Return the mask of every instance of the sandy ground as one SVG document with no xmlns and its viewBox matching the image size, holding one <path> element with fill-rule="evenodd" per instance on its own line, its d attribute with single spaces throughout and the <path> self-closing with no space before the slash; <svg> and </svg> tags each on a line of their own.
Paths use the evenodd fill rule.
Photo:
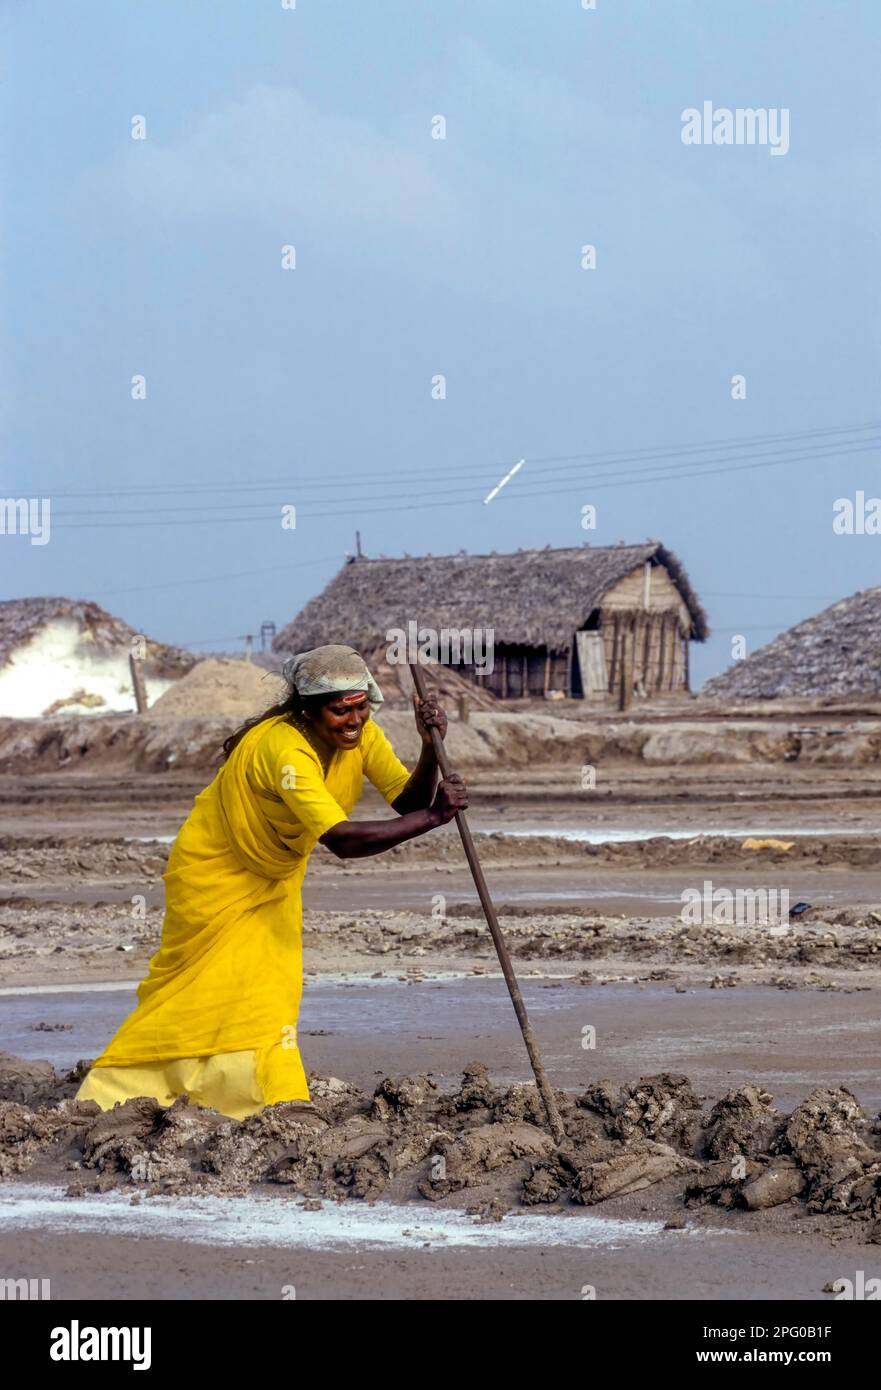
<svg viewBox="0 0 881 1390">
<path fill-rule="evenodd" d="M 23 1259 L 53 1277 L 53 1295 L 279 1298 L 288 1284 L 305 1298 L 445 1297 L 580 1298 L 586 1284 L 606 1298 L 831 1298 L 824 1286 L 859 1269 L 881 1276 L 881 1155 L 877 1023 L 881 967 L 881 778 L 873 768 L 607 768 L 602 796 L 580 791 L 571 767 L 475 777 L 472 821 L 549 1072 L 571 1110 L 573 1154 L 567 1167 L 543 1151 L 543 1117 L 521 1109 L 528 1064 L 453 828 L 370 863 L 347 868 L 316 854 L 304 896 L 307 984 L 299 1038 L 308 1069 L 358 1089 L 355 1117 L 326 1116 L 328 1151 L 281 1184 L 257 1164 L 246 1182 L 192 1185 L 155 1124 L 104 1165 L 88 1166 L 87 1116 L 50 1142 L 34 1140 L 32 1116 L 58 1098 L 15 1098 L 7 1072 L 5 1154 L 36 1152 L 0 1186 L 0 1263 Z M 167 846 L 204 779 L 181 774 L 69 773 L 0 778 L 0 1014 L 3 1048 L 24 1059 L 49 1059 L 62 1075 L 94 1053 L 133 1004 L 132 990 L 158 940 Z M 710 879 L 715 886 L 781 888 L 811 908 L 785 924 L 683 923 L 680 894 Z M 379 1117 L 386 1130 L 363 1160 L 371 1174 L 343 1185 L 326 1167 L 340 1164 L 341 1123 L 377 1124 L 375 1088 L 409 1077 L 429 1098 Z M 754 1167 L 738 1179 L 712 1165 L 732 1162 L 732 1144 L 706 1147 L 714 1109 L 747 1086 L 760 1114 L 739 1150 Z M 466 1162 L 463 1186 L 423 1194 L 435 1147 L 412 1159 L 426 1128 L 450 1133 L 448 1162 Z M 685 1129 L 653 1126 L 666 1101 L 639 1084 L 645 1077 L 694 1097 Z M 460 1153 L 482 1123 L 504 1147 L 507 1126 L 526 1125 L 499 1164 Z M 465 1067 L 483 1063 L 494 1104 L 455 1109 Z M 748 1209 L 744 1188 L 767 1175 L 794 1191 L 774 1205 Z M 749 834 L 782 839 L 790 849 L 744 850 Z M 785 1137 L 804 1105 L 812 1106 L 809 1137 Z M 602 1182 L 623 1167 L 636 1187 Z M 176 1174 L 177 1188 L 161 1187 L 163 1164 Z"/>
</svg>

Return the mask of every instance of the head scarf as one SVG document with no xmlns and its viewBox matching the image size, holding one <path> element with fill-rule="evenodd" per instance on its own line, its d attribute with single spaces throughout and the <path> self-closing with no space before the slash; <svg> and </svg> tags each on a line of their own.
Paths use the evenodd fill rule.
<svg viewBox="0 0 881 1390">
<path fill-rule="evenodd" d="M 365 691 L 371 712 L 375 713 L 383 701 L 384 697 L 360 654 L 350 647 L 342 645 L 325 645 L 299 654 L 286 660 L 282 667 L 283 678 L 302 696 L 309 697 L 349 691 Z"/>
</svg>

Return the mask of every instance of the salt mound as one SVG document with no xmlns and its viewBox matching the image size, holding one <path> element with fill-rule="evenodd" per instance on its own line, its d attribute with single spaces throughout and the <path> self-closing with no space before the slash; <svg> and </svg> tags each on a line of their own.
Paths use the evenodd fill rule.
<svg viewBox="0 0 881 1390">
<path fill-rule="evenodd" d="M 160 696 L 168 686 L 194 663 L 192 654 L 145 637 L 118 618 L 90 602 L 48 597 L 0 601 L 0 717 L 33 718 L 55 714 L 76 715 L 134 711 L 135 705 L 128 655 L 140 646 L 148 702 Z"/>
<path fill-rule="evenodd" d="M 878 622 L 881 615 L 881 586 L 857 593 L 802 621 L 721 675 L 708 680 L 700 692 L 702 697 L 730 699 L 764 699 L 831 696 L 842 697 L 881 694 L 881 641 Z"/>
<path fill-rule="evenodd" d="M 186 675 L 165 691 L 150 709 L 151 715 L 180 718 L 221 715 L 244 719 L 261 714 L 284 696 L 286 685 L 280 677 L 246 661 L 220 658 L 201 661 Z"/>
</svg>

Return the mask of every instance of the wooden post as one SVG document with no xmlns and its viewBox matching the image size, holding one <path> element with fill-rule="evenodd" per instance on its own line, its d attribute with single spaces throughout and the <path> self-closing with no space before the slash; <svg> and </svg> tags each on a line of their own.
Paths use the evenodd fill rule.
<svg viewBox="0 0 881 1390">
<path fill-rule="evenodd" d="M 543 694 L 546 699 L 550 683 L 550 666 L 551 660 L 550 651 L 547 649 L 544 663 L 543 682 Z"/>
<path fill-rule="evenodd" d="M 614 693 L 620 684 L 620 662 L 619 658 L 620 626 L 619 618 L 616 614 L 613 620 L 612 637 L 612 650 L 609 675 L 609 687 L 610 693 Z"/>
<path fill-rule="evenodd" d="M 468 697 L 462 692 L 458 697 L 458 714 L 460 722 L 467 723 L 469 719 L 469 706 Z"/>
<path fill-rule="evenodd" d="M 667 689 L 675 690 L 675 677 L 677 677 L 677 640 L 680 635 L 680 622 L 674 612 L 670 617 L 670 684 Z"/>
<path fill-rule="evenodd" d="M 501 675 L 501 698 L 507 698 L 508 687 L 507 654 L 502 654 L 501 659 L 502 666 Z"/>
<path fill-rule="evenodd" d="M 628 629 L 622 621 L 621 629 L 619 665 L 620 669 L 619 710 L 624 711 L 628 709 L 632 700 L 633 682 L 633 665 L 632 661 L 633 645 L 633 637 L 631 632 L 631 639 L 628 643 Z"/>
<path fill-rule="evenodd" d="M 139 714 L 146 713 L 148 706 L 145 684 L 141 661 L 132 654 L 129 654 L 129 663 L 136 708 Z"/>
<path fill-rule="evenodd" d="M 632 641 L 631 680 L 630 681 L 631 687 L 635 692 L 638 682 L 644 678 L 639 666 L 640 652 L 644 650 L 644 618 L 642 614 L 638 614 L 634 619 Z"/>
<path fill-rule="evenodd" d="M 665 659 L 666 639 L 666 614 L 661 614 L 659 622 L 659 637 L 657 670 L 655 684 L 656 691 L 661 691 L 663 687 Z"/>
</svg>

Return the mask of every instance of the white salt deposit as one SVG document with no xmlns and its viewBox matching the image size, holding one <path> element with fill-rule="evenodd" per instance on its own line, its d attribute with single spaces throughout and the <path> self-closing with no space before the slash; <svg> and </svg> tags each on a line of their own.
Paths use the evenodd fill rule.
<svg viewBox="0 0 881 1390">
<path fill-rule="evenodd" d="M 585 1214 L 514 1213 L 498 1223 L 481 1223 L 461 1212 L 390 1203 L 326 1202 L 319 1211 L 306 1211 L 300 1199 L 285 1194 L 277 1197 L 142 1197 L 139 1206 L 131 1207 L 132 1190 L 67 1198 L 61 1188 L 26 1184 L 0 1185 L 0 1230 L 49 1230 L 68 1233 L 76 1231 L 117 1236 L 162 1237 L 208 1245 L 297 1247 L 301 1249 L 463 1247 L 539 1246 L 620 1247 L 659 1237 L 666 1241 L 660 1221 L 628 1221 Z"/>
<path fill-rule="evenodd" d="M 48 623 L 14 652 L 8 664 L 0 668 L 0 716 L 22 718 L 40 717 L 58 701 L 67 701 L 82 691 L 102 701 L 95 704 L 65 703 L 58 713 L 82 715 L 106 712 L 128 712 L 136 709 L 126 647 L 110 655 L 89 651 L 90 635 L 74 621 L 59 619 Z M 174 683 L 167 679 L 151 679 L 146 682 L 148 704 L 152 703 Z"/>
</svg>

